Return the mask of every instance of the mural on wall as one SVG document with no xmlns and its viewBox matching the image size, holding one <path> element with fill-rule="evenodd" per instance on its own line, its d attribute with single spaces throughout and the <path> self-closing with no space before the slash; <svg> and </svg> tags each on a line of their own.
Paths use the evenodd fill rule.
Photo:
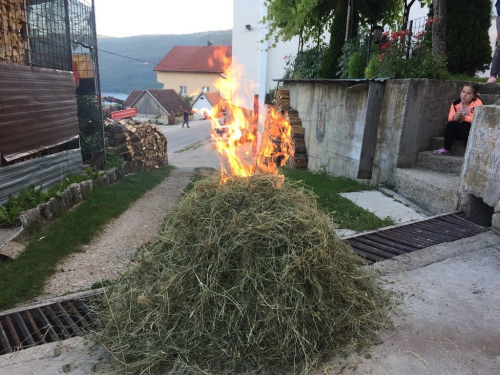
<svg viewBox="0 0 500 375">
<path fill-rule="evenodd" d="M 326 102 L 322 102 L 324 103 L 318 103 L 318 113 L 316 131 L 316 137 L 318 141 L 318 142 L 322 142 L 324 138 L 325 134 L 325 128 L 326 106 Z"/>
</svg>

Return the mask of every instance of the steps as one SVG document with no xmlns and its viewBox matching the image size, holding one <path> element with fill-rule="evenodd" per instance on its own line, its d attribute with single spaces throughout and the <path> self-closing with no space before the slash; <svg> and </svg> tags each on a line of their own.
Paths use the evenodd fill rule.
<svg viewBox="0 0 500 375">
<path fill-rule="evenodd" d="M 465 152 L 465 147 L 462 142 L 454 141 L 451 149 L 452 155 L 434 155 L 432 150 L 441 148 L 443 144 L 443 137 L 436 137 L 431 140 L 431 150 L 425 151 L 419 153 L 416 168 L 400 168 L 396 169 L 394 184 L 398 193 L 412 202 L 428 213 L 434 215 L 456 211 L 458 207 L 458 197 L 457 193 L 460 183 L 460 175 L 463 163 L 463 156 Z"/>
<path fill-rule="evenodd" d="M 465 151 L 465 145 L 459 141 L 454 141 L 451 148 L 451 155 L 434 155 L 432 151 L 443 147 L 444 137 L 433 137 L 430 143 L 430 150 L 418 153 L 417 164 L 415 168 L 397 168 L 394 178 L 394 183 L 397 193 L 411 201 L 429 214 L 435 215 L 457 211 L 459 202 L 457 193 L 460 183 L 460 174 L 462 169 Z M 500 84 L 480 84 L 480 96 L 484 105 L 498 104 L 500 92 Z"/>
</svg>

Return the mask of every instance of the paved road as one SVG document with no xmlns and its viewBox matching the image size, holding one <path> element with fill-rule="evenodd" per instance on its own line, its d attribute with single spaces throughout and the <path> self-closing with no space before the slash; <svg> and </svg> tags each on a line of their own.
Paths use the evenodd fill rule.
<svg viewBox="0 0 500 375">
<path fill-rule="evenodd" d="M 182 128 L 181 125 L 158 125 L 165 135 L 168 143 L 167 145 L 168 153 L 179 152 L 187 147 L 207 140 L 210 134 L 211 124 L 210 120 L 189 121 L 190 128 Z"/>
</svg>

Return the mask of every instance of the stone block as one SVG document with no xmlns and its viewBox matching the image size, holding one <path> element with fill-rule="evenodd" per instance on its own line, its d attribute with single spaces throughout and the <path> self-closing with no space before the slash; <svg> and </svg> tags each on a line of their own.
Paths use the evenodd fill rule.
<svg viewBox="0 0 500 375">
<path fill-rule="evenodd" d="M 492 215 L 492 221 L 491 226 L 496 229 L 499 230 L 500 230 L 500 213 L 496 213 Z"/>
<path fill-rule="evenodd" d="M 81 192 L 80 184 L 74 183 L 67 188 L 69 189 L 71 198 L 72 204 L 73 205 L 80 203 L 83 200 Z"/>
</svg>

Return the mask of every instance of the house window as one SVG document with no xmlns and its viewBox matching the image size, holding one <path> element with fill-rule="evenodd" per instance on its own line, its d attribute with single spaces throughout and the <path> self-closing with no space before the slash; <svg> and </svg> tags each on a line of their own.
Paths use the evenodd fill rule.
<svg viewBox="0 0 500 375">
<path fill-rule="evenodd" d="M 209 87 L 205 86 L 203 86 L 202 89 L 203 92 L 209 92 Z"/>
<path fill-rule="evenodd" d="M 187 95 L 187 86 L 180 86 L 180 95 Z"/>
</svg>

